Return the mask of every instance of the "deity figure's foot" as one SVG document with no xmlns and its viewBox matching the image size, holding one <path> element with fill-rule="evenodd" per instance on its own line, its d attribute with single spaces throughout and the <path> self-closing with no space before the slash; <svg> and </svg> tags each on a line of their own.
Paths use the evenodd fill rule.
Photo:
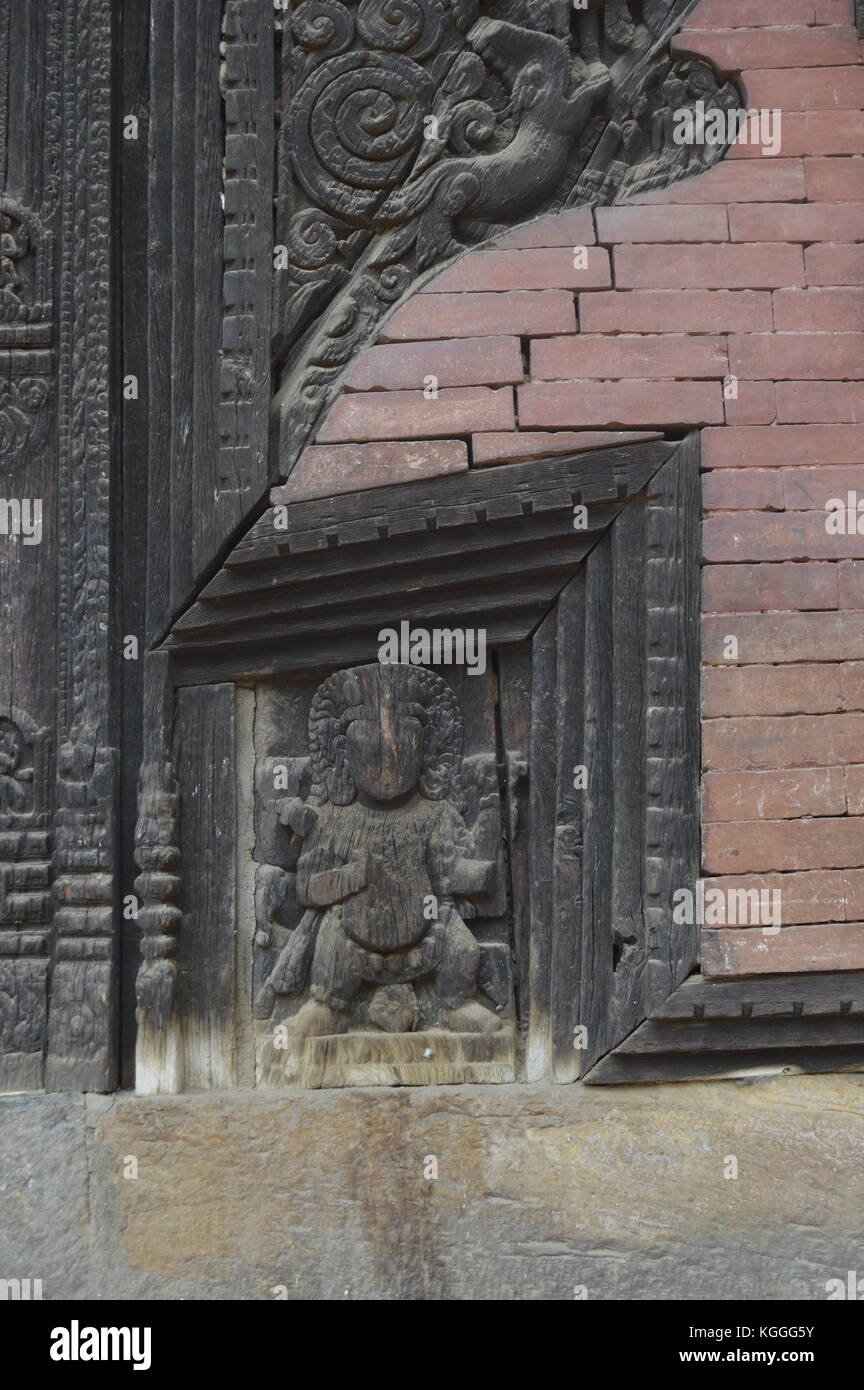
<svg viewBox="0 0 864 1390">
<path fill-rule="evenodd" d="M 369 1022 L 383 1031 L 391 1033 L 410 1032 L 415 1028 L 418 1014 L 418 1005 L 413 989 L 407 984 L 381 986 L 375 991 L 368 1010 Z"/>
<path fill-rule="evenodd" d="M 487 1033 L 499 1031 L 502 1026 L 502 1021 L 498 1016 L 476 1001 L 469 1001 L 458 1007 L 448 1011 L 444 1017 L 447 1029 L 454 1032 Z"/>
<path fill-rule="evenodd" d="M 285 1021 L 285 1028 L 289 1051 L 299 1047 L 307 1037 L 320 1036 L 344 1033 L 347 1029 L 347 1018 L 325 1003 L 313 998 L 307 1001 L 293 1018 Z"/>
</svg>

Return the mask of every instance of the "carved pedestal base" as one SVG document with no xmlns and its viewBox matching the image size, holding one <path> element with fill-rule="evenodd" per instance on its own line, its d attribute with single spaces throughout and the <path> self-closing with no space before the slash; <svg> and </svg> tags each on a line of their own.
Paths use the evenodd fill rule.
<svg viewBox="0 0 864 1390">
<path fill-rule="evenodd" d="M 275 1048 L 272 1030 L 266 1025 L 256 1031 L 258 1086 L 276 1088 L 294 1084 L 312 1088 L 382 1085 L 412 1085 L 513 1082 L 515 1078 L 515 1039 L 509 1028 L 493 1034 L 455 1033 L 433 1030 L 405 1033 L 368 1032 L 307 1038 L 299 1055 Z"/>
</svg>

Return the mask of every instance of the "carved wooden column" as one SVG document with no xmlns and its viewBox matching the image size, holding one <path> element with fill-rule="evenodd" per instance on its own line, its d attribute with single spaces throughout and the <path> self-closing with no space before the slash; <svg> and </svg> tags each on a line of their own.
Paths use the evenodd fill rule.
<svg viewBox="0 0 864 1390">
<path fill-rule="evenodd" d="M 4 524 L 0 544 L 0 600 L 9 649 L 0 676 L 0 1082 L 4 1087 L 111 1088 L 116 1078 L 112 824 L 114 759 L 110 691 L 111 604 L 110 561 L 110 295 L 112 7 L 108 0 L 1 0 L 0 19 L 0 433 Z M 38 509 L 39 528 L 26 534 Z"/>
<path fill-rule="evenodd" d="M 110 0 L 68 0 L 64 3 L 62 193 L 58 362 L 58 491 L 57 526 L 59 663 L 55 875 L 55 932 L 45 1085 L 50 1089 L 111 1089 L 117 1079 L 117 915 L 115 910 L 116 732 L 112 690 L 114 651 L 112 575 L 112 453 L 111 398 L 114 347 L 111 243 L 113 212 L 111 175 L 113 10 Z"/>
</svg>

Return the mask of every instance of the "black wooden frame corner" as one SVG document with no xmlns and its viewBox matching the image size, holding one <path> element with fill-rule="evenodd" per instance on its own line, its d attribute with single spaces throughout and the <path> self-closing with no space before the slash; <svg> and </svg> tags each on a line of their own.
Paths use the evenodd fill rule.
<svg viewBox="0 0 864 1390">
<path fill-rule="evenodd" d="M 684 981 L 627 1039 L 602 1059 L 584 1079 L 593 1085 L 682 1080 L 733 1079 L 757 1075 L 864 1071 L 864 971 L 804 974 L 793 973 L 715 981 L 696 974 Z"/>
</svg>

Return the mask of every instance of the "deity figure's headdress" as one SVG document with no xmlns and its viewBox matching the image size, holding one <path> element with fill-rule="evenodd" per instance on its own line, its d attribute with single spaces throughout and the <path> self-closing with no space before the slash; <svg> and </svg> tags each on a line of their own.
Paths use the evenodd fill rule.
<svg viewBox="0 0 864 1390">
<path fill-rule="evenodd" d="M 312 782 L 309 799 L 313 804 L 349 805 L 356 794 L 346 756 L 346 732 L 354 719 L 379 717 L 383 695 L 396 700 L 406 715 L 419 721 L 424 730 L 424 750 L 418 788 L 430 800 L 461 800 L 460 776 L 463 729 L 457 700 L 450 686 L 438 675 L 420 666 L 373 664 L 334 673 L 319 686 L 312 700 L 309 717 L 309 744 L 312 757 Z"/>
</svg>

